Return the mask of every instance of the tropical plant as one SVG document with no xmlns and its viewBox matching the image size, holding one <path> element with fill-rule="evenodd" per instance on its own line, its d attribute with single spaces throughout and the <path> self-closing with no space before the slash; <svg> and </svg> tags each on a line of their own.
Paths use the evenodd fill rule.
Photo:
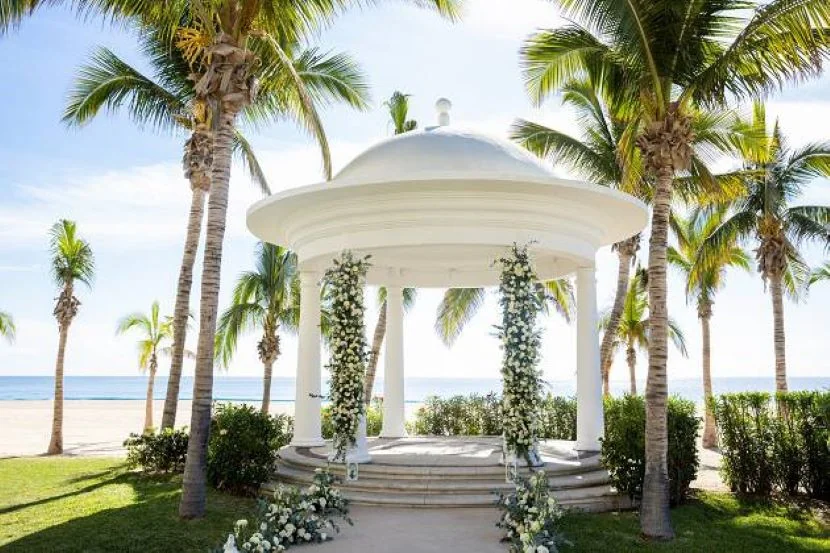
<svg viewBox="0 0 830 553">
<path fill-rule="evenodd" d="M 460 335 L 466 325 L 471 321 L 481 308 L 486 300 L 487 288 L 452 288 L 446 290 L 437 309 L 435 325 L 435 330 L 445 345 L 451 346 Z M 536 293 L 541 302 L 542 311 L 546 316 L 552 311 L 558 313 L 569 323 L 574 307 L 573 285 L 569 279 L 556 279 L 536 284 Z"/>
<path fill-rule="evenodd" d="M 296 3 L 255 0 L 218 0 L 209 4 L 193 4 L 192 21 L 176 30 L 177 44 L 193 67 L 198 79 L 194 88 L 196 100 L 210 107 L 214 149 L 203 267 L 199 334 L 189 448 L 179 512 L 185 519 L 204 515 L 206 499 L 205 464 L 207 442 L 210 428 L 215 334 L 230 173 L 230 163 L 238 116 L 256 97 L 258 77 L 278 68 L 284 76 L 275 86 L 287 93 L 290 114 L 320 141 L 323 152 L 323 170 L 328 179 L 331 175 L 331 163 L 327 143 L 313 94 L 300 78 L 285 49 L 287 45 L 307 36 L 308 31 L 354 3 L 346 0 L 312 0 Z M 457 7 L 455 0 L 431 0 L 420 4 L 432 6 L 448 16 L 455 16 Z M 279 63 L 270 67 L 262 63 L 265 54 Z"/>
<path fill-rule="evenodd" d="M 6 312 L 0 311 L 0 336 L 4 337 L 9 343 L 13 343 L 16 336 L 16 327 L 12 315 Z"/>
<path fill-rule="evenodd" d="M 623 308 L 612 343 L 612 357 L 621 348 L 625 348 L 630 382 L 629 395 L 637 395 L 636 372 L 637 349 L 648 350 L 649 325 L 647 291 L 647 276 L 644 270 L 638 269 L 630 280 L 624 297 Z M 675 346 L 684 357 L 688 356 L 686 348 L 684 335 L 677 322 L 669 317 L 669 336 Z M 600 317 L 600 328 L 606 333 L 610 332 L 610 311 Z"/>
<path fill-rule="evenodd" d="M 74 294 L 77 282 L 91 287 L 95 269 L 93 252 L 88 242 L 78 236 L 76 223 L 62 218 L 51 227 L 50 236 L 51 271 L 54 282 L 59 289 L 59 293 L 53 313 L 59 325 L 59 342 L 56 362 L 52 428 L 50 442 L 46 452 L 50 455 L 63 453 L 63 388 L 64 360 L 69 328 L 78 311 L 81 303 Z"/>
<path fill-rule="evenodd" d="M 124 334 L 131 331 L 137 331 L 141 334 L 137 344 L 139 357 L 138 361 L 139 371 L 148 373 L 148 381 L 146 394 L 144 432 L 150 432 L 154 428 L 153 423 L 154 382 L 158 366 L 158 356 L 162 353 L 170 354 L 170 348 L 163 346 L 163 343 L 172 340 L 173 334 L 172 322 L 169 317 L 162 319 L 159 313 L 159 301 L 154 301 L 148 314 L 137 312 L 127 315 L 118 322 L 116 334 Z"/>
<path fill-rule="evenodd" d="M 749 258 L 746 252 L 736 244 L 724 242 L 719 255 L 711 256 L 704 266 L 699 254 L 704 242 L 715 228 L 723 222 L 726 212 L 724 208 L 716 208 L 712 210 L 695 210 L 686 218 L 673 214 L 670 223 L 677 241 L 677 247 L 668 247 L 667 256 L 669 264 L 680 270 L 684 277 L 687 302 L 695 302 L 701 326 L 702 340 L 702 377 L 705 409 L 702 441 L 705 448 L 717 445 L 717 433 L 714 417 L 710 407 L 712 395 L 710 321 L 713 313 L 714 297 L 724 284 L 725 275 L 727 267 L 736 267 L 749 271 L 751 267 Z"/>
<path fill-rule="evenodd" d="M 67 124 L 85 125 L 103 109 L 110 111 L 124 110 L 140 126 L 150 126 L 154 129 L 187 133 L 189 137 L 184 144 L 183 169 L 191 189 L 191 201 L 173 318 L 174 338 L 161 428 L 171 428 L 175 422 L 183 363 L 194 263 L 199 244 L 206 196 L 210 190 L 213 149 L 213 136 L 210 126 L 210 111 L 204 103 L 196 99 L 191 68 L 177 49 L 169 47 L 161 30 L 141 34 L 141 48 L 151 67 L 153 77 L 147 77 L 105 48 L 99 48 L 88 62 L 79 69 L 63 118 Z M 367 89 L 364 76 L 351 58 L 344 54 L 321 53 L 317 48 L 302 49 L 292 45 L 285 49 L 300 80 L 318 103 L 342 102 L 360 109 L 366 107 Z M 259 95 L 245 113 L 246 119 L 254 123 L 295 115 L 294 93 L 282 86 L 287 77 L 281 59 L 273 59 L 266 50 L 259 58 L 265 66 Z M 270 193 L 267 181 L 249 141 L 236 129 L 233 139 L 233 150 L 263 194 Z"/>
<path fill-rule="evenodd" d="M 379 287 L 377 302 L 379 306 L 379 312 L 373 335 L 372 343 L 367 365 L 363 397 L 367 405 L 371 402 L 378 361 L 387 326 L 387 310 L 386 287 Z M 388 111 L 395 135 L 399 135 L 417 128 L 417 121 L 407 119 L 409 107 L 408 99 L 410 95 L 395 91 L 390 98 L 384 105 Z M 405 311 L 410 309 L 414 303 L 416 292 L 415 288 L 403 288 L 403 306 Z"/>
<path fill-rule="evenodd" d="M 818 282 L 830 280 L 830 262 L 826 262 L 826 263 L 819 267 L 814 269 L 811 273 L 809 283 L 810 286 Z"/>
<path fill-rule="evenodd" d="M 756 243 L 755 257 L 765 287 L 769 287 L 773 311 L 776 390 L 780 392 L 787 391 L 786 359 L 783 296 L 785 292 L 792 298 L 797 298 L 810 276 L 810 270 L 800 253 L 799 248 L 808 241 L 817 241 L 826 246 L 830 244 L 830 207 L 818 205 L 793 205 L 798 199 L 804 186 L 817 177 L 830 177 L 830 142 L 812 143 L 797 149 L 790 149 L 777 123 L 769 133 L 765 109 L 762 103 L 755 103 L 752 118 L 744 123 L 755 133 L 766 138 L 761 145 L 739 142 L 738 147 L 747 170 L 746 184 L 748 191 L 747 195 L 733 203 L 730 212 L 704 242 L 700 254 L 702 271 L 717 258 L 732 241 Z"/>
<path fill-rule="evenodd" d="M 692 144 L 694 134 L 689 113 L 697 104 L 722 105 L 732 98 L 742 99 L 760 95 L 782 87 L 786 82 L 818 74 L 830 50 L 830 5 L 824 0 L 768 0 L 703 0 L 683 3 L 670 0 L 558 0 L 564 16 L 575 22 L 556 29 L 533 34 L 522 51 L 530 93 L 537 103 L 575 78 L 590 77 L 603 91 L 620 97 L 640 123 L 630 137 L 642 151 L 645 173 L 654 179 L 653 205 L 648 267 L 650 312 L 649 371 L 646 394 L 647 404 L 646 470 L 640 519 L 642 531 L 646 537 L 671 539 L 674 535 L 669 515 L 667 459 L 666 372 L 668 331 L 666 257 L 672 190 L 676 175 L 693 168 Z"/>
<path fill-rule="evenodd" d="M 265 414 L 269 412 L 273 365 L 280 354 L 280 328 L 293 332 L 299 327 L 299 297 L 300 289 L 296 254 L 280 246 L 260 242 L 256 248 L 255 270 L 243 272 L 238 278 L 232 296 L 231 304 L 220 317 L 216 337 L 216 357 L 223 366 L 228 366 L 237 348 L 239 336 L 247 331 L 258 330 L 263 334 L 257 345 L 258 354 L 263 366 L 263 391 L 261 409 Z"/>
</svg>

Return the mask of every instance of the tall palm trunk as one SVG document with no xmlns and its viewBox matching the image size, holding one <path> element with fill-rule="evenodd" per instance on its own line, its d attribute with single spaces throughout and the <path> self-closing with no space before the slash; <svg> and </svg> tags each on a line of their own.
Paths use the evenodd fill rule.
<svg viewBox="0 0 830 553">
<path fill-rule="evenodd" d="M 264 368 L 263 379 L 263 391 L 261 408 L 262 412 L 268 414 L 270 407 L 270 402 L 273 366 L 280 353 L 279 337 L 276 329 L 271 323 L 266 323 L 262 338 L 258 345 L 259 356 Z"/>
<path fill-rule="evenodd" d="M 68 334 L 68 325 L 60 325 L 59 336 L 59 343 L 56 363 L 54 389 L 53 410 L 53 419 L 52 424 L 51 437 L 47 452 L 50 455 L 61 454 L 63 451 L 63 411 L 64 397 L 63 390 L 65 350 Z"/>
<path fill-rule="evenodd" d="M 379 313 L 373 336 L 373 340 L 366 372 L 364 384 L 364 401 L 367 405 L 371 403 L 372 395 L 380 351 L 385 335 L 387 323 L 387 303 L 385 300 L 380 307 Z"/>
<path fill-rule="evenodd" d="M 786 372 L 786 357 L 785 338 L 782 275 L 777 271 L 770 274 L 770 288 L 772 299 L 774 326 L 775 371 L 776 385 L 776 391 L 780 392 L 784 392 L 788 391 Z"/>
<path fill-rule="evenodd" d="M 600 363 L 603 386 L 603 395 L 610 396 L 610 370 L 613 359 L 613 345 L 619 324 L 629 283 L 631 263 L 639 243 L 639 234 L 615 245 L 619 260 L 617 285 L 614 300 L 607 327 L 603 335 L 600 352 Z"/>
<path fill-rule="evenodd" d="M 702 372 L 704 399 L 704 430 L 702 440 L 703 447 L 714 447 L 717 443 L 717 435 L 715 421 L 710 406 L 712 396 L 711 363 L 710 323 L 711 313 L 711 304 L 707 304 L 708 309 L 700 309 L 700 316 L 702 335 Z"/>
<path fill-rule="evenodd" d="M 190 300 L 193 278 L 193 268 L 198 248 L 204 210 L 205 196 L 205 190 L 200 186 L 192 182 L 192 195 L 182 262 L 180 269 L 174 310 L 173 325 L 173 342 L 171 356 L 171 363 L 161 424 L 162 429 L 171 428 L 175 425 L 184 355 L 189 313 Z"/>
<path fill-rule="evenodd" d="M 633 396 L 637 396 L 636 371 L 636 351 L 632 342 L 629 342 L 626 353 L 626 357 L 629 370 L 630 386 L 629 394 Z"/>
<path fill-rule="evenodd" d="M 672 164 L 663 164 L 656 172 L 656 179 L 649 250 L 648 281 L 649 303 L 649 365 L 645 397 L 646 401 L 645 472 L 640 518 L 642 531 L 646 536 L 670 540 L 674 535 L 669 514 L 669 480 L 667 466 L 668 440 L 667 429 L 667 361 L 668 357 L 667 268 L 667 247 L 670 212 L 671 188 L 674 172 Z"/>
<path fill-rule="evenodd" d="M 191 431 L 183 480 L 183 490 L 178 513 L 183 518 L 203 517 L 206 504 L 206 459 L 211 417 L 215 337 L 223 246 L 226 221 L 235 117 L 248 101 L 249 95 L 247 77 L 253 54 L 240 48 L 228 35 L 219 35 L 213 47 L 211 66 L 204 79 L 196 84 L 197 93 L 211 94 L 218 100 L 213 111 L 214 137 L 213 167 L 208 205 L 205 248 L 201 284 L 200 321 L 190 427 Z"/>
<path fill-rule="evenodd" d="M 145 412 L 144 433 L 151 432 L 153 428 L 153 419 L 154 381 L 157 370 L 157 357 L 155 352 L 153 352 L 150 358 L 148 376 L 148 384 L 146 393 Z"/>
</svg>

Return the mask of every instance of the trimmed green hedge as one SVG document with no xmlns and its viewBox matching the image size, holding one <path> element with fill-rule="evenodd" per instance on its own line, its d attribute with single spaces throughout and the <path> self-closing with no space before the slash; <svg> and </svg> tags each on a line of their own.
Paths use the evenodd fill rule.
<svg viewBox="0 0 830 553">
<path fill-rule="evenodd" d="M 719 429 L 721 450 L 724 456 L 721 470 L 726 483 L 735 492 L 765 496 L 778 491 L 792 496 L 803 491 L 812 498 L 830 499 L 830 392 L 805 391 L 776 394 L 774 402 L 771 394 L 757 392 L 722 395 L 713 400 L 713 408 Z"/>
<path fill-rule="evenodd" d="M 602 463 L 609 471 L 612 483 L 618 490 L 636 501 L 641 498 L 645 469 L 645 403 L 643 397 L 627 395 L 621 398 L 606 398 L 604 403 L 605 411 L 605 436 L 602 441 Z M 668 401 L 668 470 L 670 485 L 670 504 L 677 505 L 687 498 L 690 484 L 696 477 L 699 464 L 696 442 L 700 420 L 695 413 L 695 405 L 691 401 L 671 396 Z"/>
</svg>

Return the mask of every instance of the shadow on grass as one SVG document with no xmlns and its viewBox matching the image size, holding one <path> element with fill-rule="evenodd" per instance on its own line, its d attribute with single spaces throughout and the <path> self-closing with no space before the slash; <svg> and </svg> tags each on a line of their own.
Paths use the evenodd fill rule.
<svg viewBox="0 0 830 553">
<path fill-rule="evenodd" d="M 132 488 L 135 503 L 124 507 L 106 509 L 33 532 L 3 546 L 3 553 L 40 551 L 89 553 L 110 552 L 135 552 L 147 553 L 177 551 L 207 551 L 219 543 L 232 530 L 235 520 L 251 515 L 255 501 L 209 492 L 207 515 L 201 520 L 181 521 L 177 515 L 181 482 L 180 478 L 165 476 L 145 476 L 133 473 L 122 473 L 111 479 L 67 495 L 77 495 L 110 485 L 127 484 Z M 60 500 L 60 496 L 13 507 L 19 509 L 53 501 Z"/>
</svg>

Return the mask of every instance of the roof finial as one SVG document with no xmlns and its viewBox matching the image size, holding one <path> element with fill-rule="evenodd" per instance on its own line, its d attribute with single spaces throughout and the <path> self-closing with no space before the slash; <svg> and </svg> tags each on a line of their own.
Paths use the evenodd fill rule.
<svg viewBox="0 0 830 553">
<path fill-rule="evenodd" d="M 446 126 L 450 124 L 450 116 L 449 112 L 452 107 L 452 104 L 449 99 L 441 97 L 437 100 L 435 105 L 438 116 L 438 126 Z"/>
</svg>

